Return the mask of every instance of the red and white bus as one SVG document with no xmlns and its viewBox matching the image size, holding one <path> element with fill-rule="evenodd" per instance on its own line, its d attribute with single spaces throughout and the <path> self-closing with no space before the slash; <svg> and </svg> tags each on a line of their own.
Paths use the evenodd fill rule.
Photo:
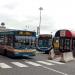
<svg viewBox="0 0 75 75">
<path fill-rule="evenodd" d="M 75 32 L 69 31 L 71 30 L 61 29 L 63 30 L 58 30 L 55 34 L 54 38 L 53 39 L 53 47 L 56 53 L 58 53 L 63 52 L 61 53 L 65 52 L 68 52 L 73 51 L 74 56 L 75 54 Z"/>
</svg>

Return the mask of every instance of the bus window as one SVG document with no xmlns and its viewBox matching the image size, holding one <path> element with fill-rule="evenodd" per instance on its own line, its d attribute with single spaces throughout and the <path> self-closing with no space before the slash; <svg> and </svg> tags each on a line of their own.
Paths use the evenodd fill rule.
<svg viewBox="0 0 75 75">
<path fill-rule="evenodd" d="M 42 47 L 42 40 L 39 40 L 38 43 L 39 47 Z"/>
<path fill-rule="evenodd" d="M 29 39 L 27 39 L 26 38 L 25 43 L 26 46 L 29 45 Z"/>
<path fill-rule="evenodd" d="M 31 37 L 30 42 L 30 46 L 31 48 L 35 48 L 35 38 L 33 37 Z"/>
<path fill-rule="evenodd" d="M 15 48 L 18 49 L 25 49 L 25 39 L 24 38 L 26 37 L 22 36 L 15 36 Z"/>
<path fill-rule="evenodd" d="M 9 35 L 5 36 L 5 44 L 13 47 L 13 36 L 12 35 Z"/>
<path fill-rule="evenodd" d="M 44 39 L 43 44 L 44 47 L 48 46 L 48 44 L 47 40 L 45 40 Z"/>
<path fill-rule="evenodd" d="M 21 47 L 21 43 L 17 43 L 19 42 L 15 43 L 15 48 L 19 49 Z"/>
<path fill-rule="evenodd" d="M 45 47 L 50 47 L 52 43 L 51 44 L 51 39 L 47 38 L 39 38 L 38 41 L 38 46 L 43 48 L 43 47 L 47 48 Z"/>
<path fill-rule="evenodd" d="M 52 46 L 52 39 L 49 39 L 49 46 Z"/>
<path fill-rule="evenodd" d="M 6 44 L 4 42 L 4 36 L 2 36 L 4 35 L 0 36 L 0 44 L 2 45 Z"/>
<path fill-rule="evenodd" d="M 29 49 L 30 47 L 30 43 L 29 36 L 26 36 L 25 41 L 25 48 Z"/>
<path fill-rule="evenodd" d="M 70 39 L 65 39 L 64 49 L 70 49 Z"/>
<path fill-rule="evenodd" d="M 60 49 L 63 49 L 63 44 L 64 40 L 62 39 L 60 39 Z"/>
</svg>

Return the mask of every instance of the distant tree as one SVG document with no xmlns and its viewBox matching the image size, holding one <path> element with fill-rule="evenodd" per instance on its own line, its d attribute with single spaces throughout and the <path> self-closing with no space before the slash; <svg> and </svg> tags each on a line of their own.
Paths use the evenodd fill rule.
<svg viewBox="0 0 75 75">
<path fill-rule="evenodd" d="M 4 26 L 6 24 L 3 22 L 1 22 L 1 25 Z"/>
</svg>

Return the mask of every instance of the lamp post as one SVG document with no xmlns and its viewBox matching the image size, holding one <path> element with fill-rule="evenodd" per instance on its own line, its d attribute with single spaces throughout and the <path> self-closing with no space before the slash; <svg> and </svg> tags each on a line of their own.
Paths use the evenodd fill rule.
<svg viewBox="0 0 75 75">
<path fill-rule="evenodd" d="M 40 36 L 40 32 L 41 20 L 41 11 L 44 9 L 41 7 L 39 8 L 40 12 L 40 16 L 39 27 L 39 33 L 38 33 Z"/>
</svg>

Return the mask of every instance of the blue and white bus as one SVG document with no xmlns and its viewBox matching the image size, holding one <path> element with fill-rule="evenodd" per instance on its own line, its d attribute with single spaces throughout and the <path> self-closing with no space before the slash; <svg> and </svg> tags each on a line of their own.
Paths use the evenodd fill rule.
<svg viewBox="0 0 75 75">
<path fill-rule="evenodd" d="M 52 46 L 52 35 L 50 34 L 41 34 L 37 37 L 36 46 L 37 50 L 47 53 L 49 53 L 50 50 Z"/>
<path fill-rule="evenodd" d="M 20 56 L 18 57 L 23 56 L 34 56 L 35 55 L 36 41 L 36 32 L 30 31 L 25 31 L 19 30 L 15 31 L 14 29 L 14 31 L 0 32 L 0 54 L 5 55 L 12 57 Z"/>
</svg>

